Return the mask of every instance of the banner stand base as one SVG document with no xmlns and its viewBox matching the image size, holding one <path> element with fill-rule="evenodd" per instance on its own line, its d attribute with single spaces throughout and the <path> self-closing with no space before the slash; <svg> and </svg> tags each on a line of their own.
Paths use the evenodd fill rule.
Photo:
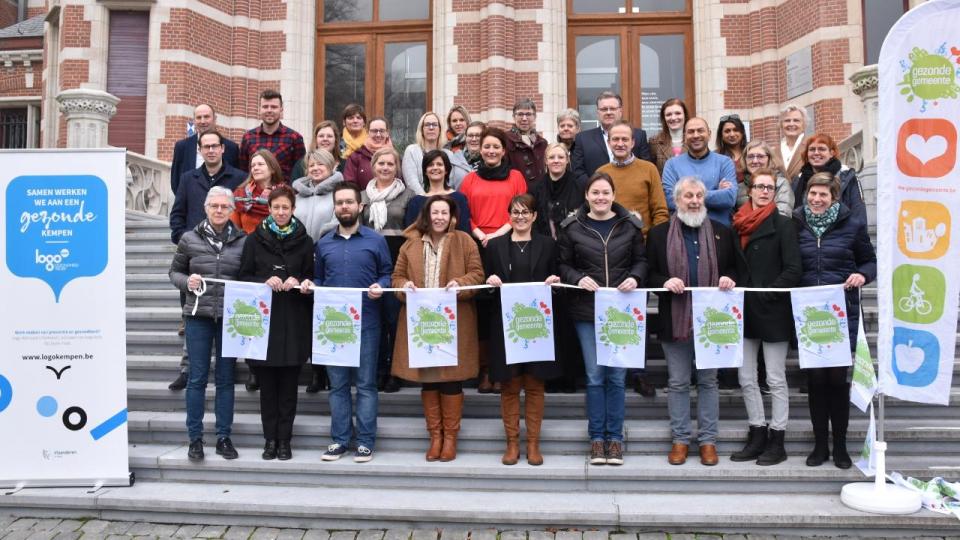
<svg viewBox="0 0 960 540">
<path fill-rule="evenodd" d="M 26 482 L 19 482 L 9 491 L 5 492 L 5 495 L 12 495 L 22 490 L 26 486 Z"/>
<path fill-rule="evenodd" d="M 887 446 L 886 441 L 875 441 L 873 451 L 875 458 L 875 469 L 874 482 L 868 482 L 850 483 L 843 486 L 841 493 L 841 501 L 848 507 L 868 513 L 892 515 L 905 515 L 914 513 L 920 510 L 922 506 L 920 493 L 897 485 L 886 483 L 885 460 L 885 453 Z"/>
<path fill-rule="evenodd" d="M 96 493 L 98 491 L 104 486 L 104 481 L 100 480 L 95 483 L 91 488 L 92 489 L 87 490 L 87 493 L 90 494 Z"/>
<path fill-rule="evenodd" d="M 841 501 L 848 507 L 868 513 L 894 515 L 905 515 L 914 513 L 920 510 L 921 506 L 920 494 L 893 484 L 884 484 L 884 488 L 878 489 L 873 481 L 847 484 L 843 486 L 841 493 Z"/>
</svg>

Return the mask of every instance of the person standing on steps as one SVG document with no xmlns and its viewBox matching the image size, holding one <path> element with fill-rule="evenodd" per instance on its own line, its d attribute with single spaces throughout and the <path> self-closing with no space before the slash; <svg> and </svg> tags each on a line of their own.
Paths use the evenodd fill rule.
<svg viewBox="0 0 960 540">
<path fill-rule="evenodd" d="M 623 118 L 623 109 L 621 96 L 611 91 L 604 91 L 599 94 L 596 101 L 599 127 L 579 132 L 575 137 L 575 141 L 571 151 L 571 167 L 575 177 L 581 186 L 585 185 L 589 178 L 602 166 L 612 161 L 612 153 L 607 141 L 610 127 Z M 635 144 L 631 151 L 635 157 L 654 163 L 645 130 L 635 128 L 633 138 Z"/>
<path fill-rule="evenodd" d="M 360 354 L 360 365 L 356 368 L 327 366 L 330 383 L 329 402 L 330 407 L 332 443 L 321 458 L 325 461 L 332 461 L 340 458 L 347 450 L 355 432 L 356 440 L 355 462 L 366 462 L 372 459 L 375 446 L 378 404 L 377 377 L 377 364 L 381 330 L 380 313 L 382 289 L 389 286 L 393 267 L 386 240 L 374 230 L 360 225 L 359 219 L 362 206 L 360 189 L 354 184 L 343 182 L 334 187 L 333 196 L 338 227 L 317 240 L 314 252 L 314 278 L 317 286 L 334 287 L 368 288 L 362 306 L 362 320 Z M 357 394 L 355 411 L 351 401 L 351 381 L 355 381 Z M 356 411 L 356 427 L 352 421 Z M 314 285 L 308 281 L 307 287 Z"/>
<path fill-rule="evenodd" d="M 803 269 L 799 286 L 843 284 L 846 291 L 846 310 L 849 327 L 851 353 L 855 350 L 860 312 L 859 289 L 877 277 L 877 257 L 867 229 L 867 222 L 841 202 L 841 182 L 831 172 L 819 172 L 806 181 L 805 204 L 797 206 L 793 217 L 797 225 L 799 245 Z M 847 451 L 846 438 L 850 411 L 848 367 L 807 368 L 808 389 L 808 402 L 815 439 L 815 446 L 805 462 L 809 466 L 819 466 L 830 457 L 828 442 L 830 430 L 833 437 L 833 462 L 839 469 L 851 468 L 852 462 Z"/>
<path fill-rule="evenodd" d="M 506 134 L 506 159 L 510 166 L 519 171 L 523 176 L 527 183 L 528 188 L 539 180 L 545 167 L 544 160 L 547 141 L 543 136 L 536 131 L 536 105 L 532 100 L 525 98 L 517 101 L 513 108 L 513 116 L 514 124 Z"/>
<path fill-rule="evenodd" d="M 212 186 L 206 194 L 204 204 L 206 217 L 181 237 L 169 271 L 170 280 L 180 290 L 188 293 L 188 299 L 183 308 L 183 315 L 186 321 L 186 343 L 190 364 L 190 369 L 186 393 L 186 424 L 189 440 L 188 459 L 196 463 L 204 458 L 202 434 L 205 396 L 211 357 L 211 348 L 215 346 L 215 375 L 216 391 L 214 405 L 217 438 L 216 453 L 226 459 L 236 459 L 238 454 L 231 440 L 234 406 L 234 376 L 235 358 L 222 358 L 223 296 L 224 285 L 209 282 L 207 291 L 201 296 L 192 293 L 200 288 L 202 278 L 237 280 L 246 235 L 228 219 L 235 204 L 230 190 L 222 186 Z M 217 140 L 206 133 L 200 140 Z"/>
<path fill-rule="evenodd" d="M 739 380 L 748 417 L 748 441 L 743 449 L 731 455 L 731 461 L 755 461 L 759 465 L 775 465 L 787 459 L 784 440 L 789 412 L 789 399 L 785 367 L 789 343 L 793 338 L 793 314 L 789 292 L 746 292 L 744 298 L 744 318 L 743 363 L 739 371 Z M 771 169 L 755 169 L 746 180 L 750 198 L 733 216 L 733 229 L 738 233 L 749 273 L 744 286 L 764 288 L 788 288 L 798 285 L 802 268 L 794 222 L 778 211 L 775 196 L 777 188 L 777 173 Z M 764 411 L 763 399 L 759 388 L 757 359 L 762 346 L 766 378 L 771 394 L 771 420 L 768 431 Z"/>
<path fill-rule="evenodd" d="M 504 332 L 501 317 L 493 317 L 490 328 L 490 355 L 489 366 L 491 380 L 501 383 L 501 411 L 506 439 L 506 450 L 501 460 L 504 465 L 515 465 L 520 457 L 520 391 L 525 392 L 524 417 L 527 436 L 526 454 L 528 465 L 542 465 L 543 459 L 539 445 L 544 408 L 545 389 L 544 381 L 561 375 L 560 366 L 556 361 L 535 362 L 507 365 L 504 341 Z M 488 286 L 499 287 L 506 283 L 543 282 L 547 284 L 559 283 L 560 279 L 556 274 L 557 248 L 552 238 L 532 233 L 533 223 L 537 220 L 536 201 L 531 194 L 514 196 L 509 206 L 512 233 L 489 241 L 483 257 Z M 491 291 L 495 297 L 493 314 L 501 313 L 500 291 Z M 555 357 L 559 357 L 561 351 L 555 351 Z"/>
<path fill-rule="evenodd" d="M 283 116 L 283 102 L 281 94 L 272 89 L 261 92 L 259 100 L 259 113 L 261 121 L 260 125 L 246 132 L 241 140 L 239 162 L 240 170 L 246 170 L 252 157 L 257 150 L 266 148 L 275 156 L 282 172 L 282 178 L 284 182 L 289 184 L 292 180 L 291 176 L 295 164 L 303 158 L 306 152 L 302 135 L 296 131 L 282 124 L 281 120 Z"/>
</svg>

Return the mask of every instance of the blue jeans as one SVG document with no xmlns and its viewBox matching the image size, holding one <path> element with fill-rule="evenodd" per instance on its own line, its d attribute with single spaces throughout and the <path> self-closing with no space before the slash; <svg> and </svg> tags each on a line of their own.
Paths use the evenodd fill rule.
<svg viewBox="0 0 960 540">
<path fill-rule="evenodd" d="M 667 361 L 668 375 L 668 407 L 673 443 L 689 444 L 691 437 L 690 394 L 691 373 L 695 365 L 694 341 L 690 340 L 679 342 L 662 342 L 662 347 Z M 719 412 L 717 369 L 697 369 L 698 427 L 698 443 L 703 444 L 716 444 Z"/>
<path fill-rule="evenodd" d="M 351 394 L 351 382 L 357 386 L 356 412 L 356 442 L 373 450 L 376 436 L 378 403 L 377 374 L 378 351 L 380 340 L 380 329 L 379 325 L 362 328 L 361 335 L 360 368 L 326 366 L 330 383 L 329 402 L 331 413 L 331 436 L 334 442 L 345 446 L 349 445 L 354 430 L 353 421 L 353 410 Z"/>
<path fill-rule="evenodd" d="M 623 425 L 625 413 L 625 387 L 626 369 L 598 365 L 595 338 L 595 327 L 592 321 L 575 321 L 574 325 L 579 339 L 583 355 L 587 381 L 586 399 L 589 437 L 591 441 L 623 441 Z"/>
<path fill-rule="evenodd" d="M 215 383 L 216 389 L 214 406 L 217 438 L 230 437 L 234 411 L 234 374 L 235 358 L 223 358 L 221 354 L 222 321 L 204 317 L 185 317 L 185 340 L 189 362 L 188 379 L 185 394 L 187 416 L 186 425 L 190 441 L 201 438 L 203 433 L 203 420 L 205 405 L 205 392 L 210 366 L 212 346 L 216 345 Z"/>
</svg>

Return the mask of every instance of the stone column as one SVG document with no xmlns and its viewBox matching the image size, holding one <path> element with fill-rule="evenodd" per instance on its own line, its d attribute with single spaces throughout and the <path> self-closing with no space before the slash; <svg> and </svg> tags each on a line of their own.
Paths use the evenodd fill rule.
<svg viewBox="0 0 960 540">
<path fill-rule="evenodd" d="M 853 92 L 862 100 L 863 110 L 861 156 L 863 167 L 858 176 L 863 191 L 864 199 L 867 208 L 868 222 L 872 232 L 876 225 L 877 155 L 877 143 L 876 138 L 878 118 L 878 70 L 876 65 L 862 67 L 849 78 L 853 85 Z"/>
<path fill-rule="evenodd" d="M 88 89 L 71 89 L 62 91 L 56 98 L 60 111 L 65 117 L 67 128 L 67 148 L 100 148 L 108 146 L 108 123 L 117 110 L 116 106 L 120 100 L 116 97 L 104 91 Z"/>
</svg>

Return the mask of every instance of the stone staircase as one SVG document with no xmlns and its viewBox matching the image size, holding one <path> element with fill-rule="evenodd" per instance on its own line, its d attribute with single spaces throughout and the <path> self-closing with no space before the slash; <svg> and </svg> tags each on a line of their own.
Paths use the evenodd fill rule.
<svg viewBox="0 0 960 540">
<path fill-rule="evenodd" d="M 549 394 L 542 436 L 546 463 L 541 467 L 500 465 L 503 438 L 498 396 L 467 391 L 459 457 L 451 463 L 424 462 L 426 435 L 417 388 L 406 388 L 395 394 L 381 394 L 377 450 L 374 461 L 358 465 L 347 459 L 325 464 L 319 457 L 330 439 L 326 392 L 310 395 L 301 390 L 291 462 L 262 461 L 258 395 L 237 385 L 234 436 L 241 458 L 226 462 L 213 454 L 212 435 L 207 436 L 207 460 L 200 465 L 187 461 L 182 392 L 170 392 L 166 386 L 176 374 L 180 351 L 178 295 L 165 277 L 173 250 L 165 220 L 130 214 L 127 223 L 127 330 L 130 467 L 138 479 L 131 488 L 105 488 L 91 495 L 78 488 L 30 489 L 0 498 L 0 510 L 21 515 L 137 520 L 160 522 L 339 528 L 416 527 L 581 528 L 829 535 L 896 536 L 956 535 L 957 519 L 924 511 L 911 516 L 874 516 L 843 507 L 838 494 L 844 483 L 866 480 L 856 468 L 844 472 L 829 465 L 809 469 L 803 462 L 812 440 L 805 395 L 791 389 L 791 421 L 787 435 L 788 462 L 772 467 L 730 462 L 727 456 L 741 445 L 746 433 L 745 414 L 739 392 L 721 391 L 720 465 L 707 468 L 692 459 L 683 467 L 666 464 L 669 435 L 664 389 L 654 399 L 627 392 L 626 463 L 621 467 L 590 467 L 586 462 L 587 441 L 583 394 Z M 960 416 L 955 408 L 928 406 L 887 399 L 886 437 L 890 444 L 887 468 L 916 477 L 960 477 Z M 868 427 L 865 415 L 852 409 L 849 448 L 857 454 Z M 662 385 L 666 370 L 660 349 L 654 344 L 647 355 L 651 377 Z M 866 326 L 872 338 L 877 330 L 875 290 L 867 292 Z M 960 367 L 956 368 L 952 403 L 960 403 Z M 800 380 L 794 351 L 788 367 L 791 381 Z M 238 380 L 245 376 L 246 366 L 238 364 Z M 212 412 L 206 419 L 208 433 L 213 424 Z M 206 410 L 212 411 L 212 384 Z"/>
</svg>

